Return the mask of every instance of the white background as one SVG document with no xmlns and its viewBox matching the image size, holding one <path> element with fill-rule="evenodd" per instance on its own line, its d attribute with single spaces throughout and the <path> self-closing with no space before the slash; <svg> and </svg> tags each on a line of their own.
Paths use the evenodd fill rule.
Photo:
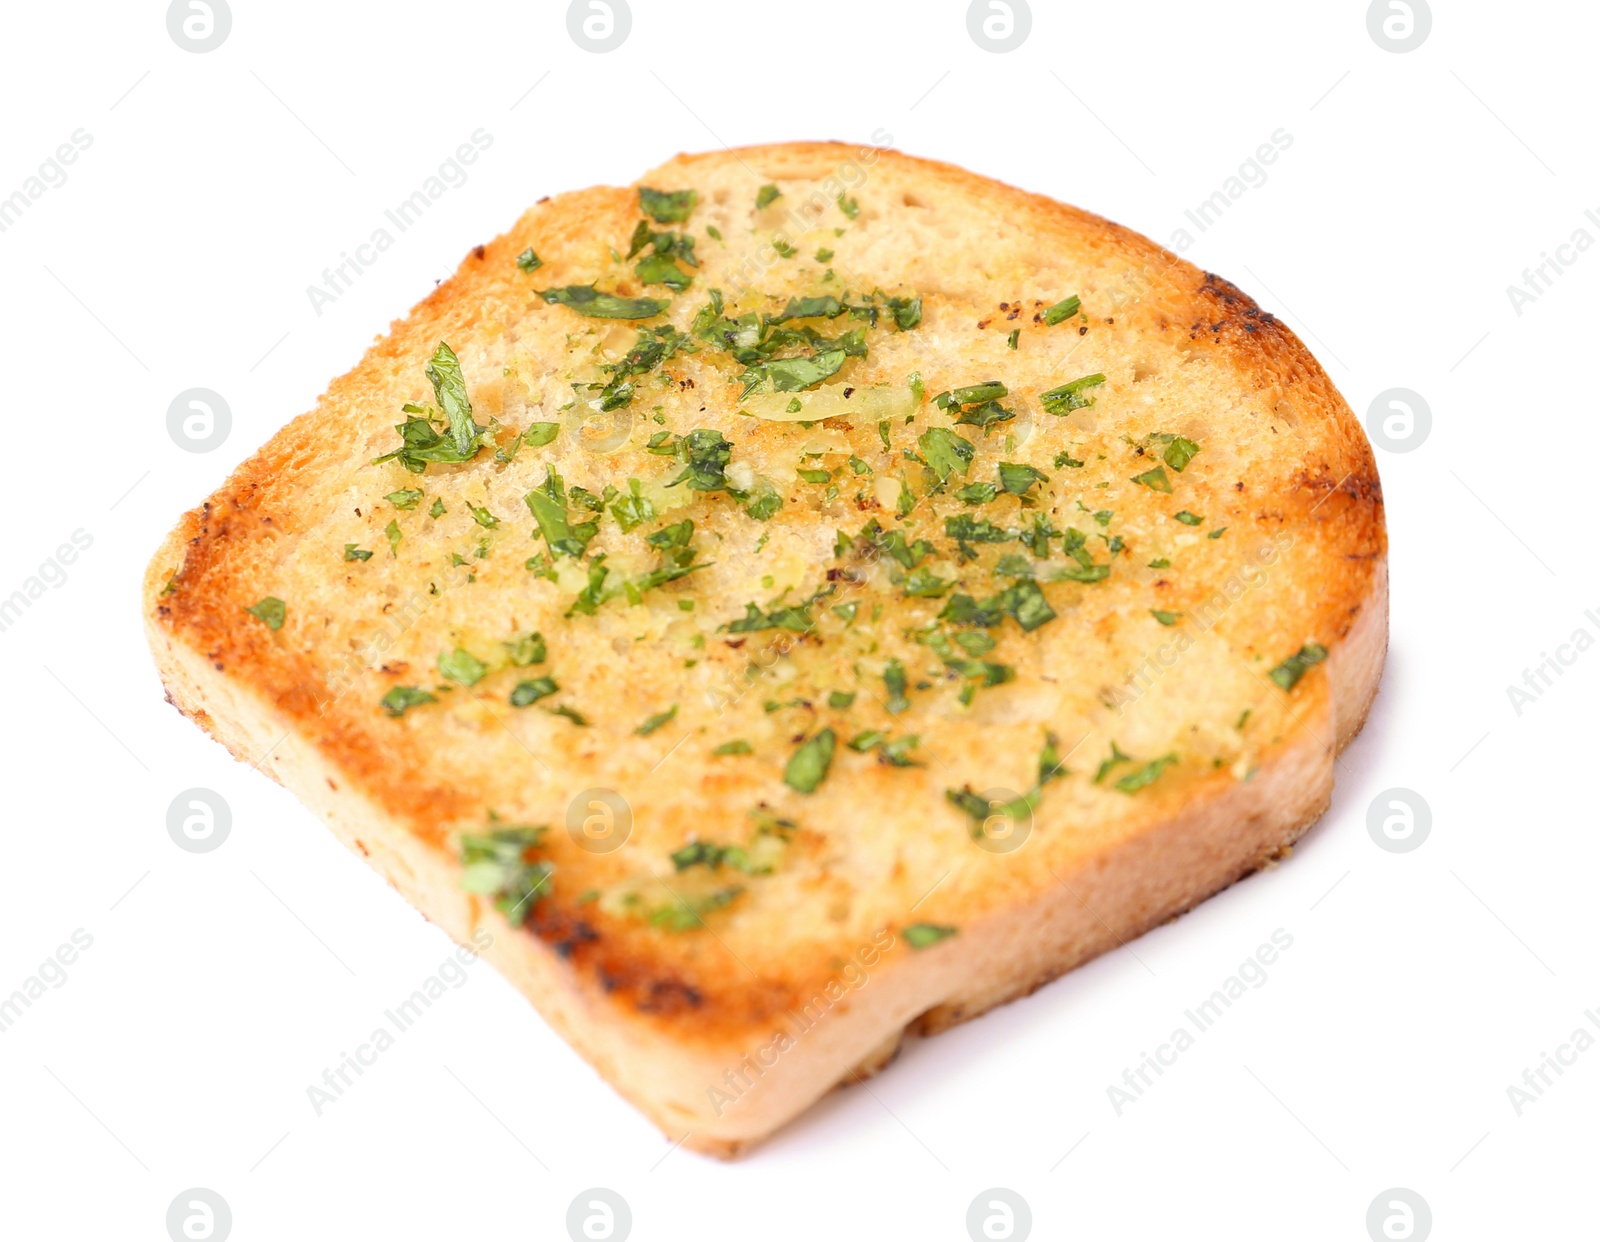
<svg viewBox="0 0 1600 1242">
<path fill-rule="evenodd" d="M 1032 1205 L 1035 1238 L 1363 1239 L 1373 1197 L 1401 1186 L 1427 1199 L 1438 1239 L 1591 1236 L 1600 1049 L 1587 1053 L 1518 1117 L 1506 1090 L 1600 1010 L 1596 924 L 1595 695 L 1600 651 L 1586 653 L 1519 716 L 1505 689 L 1600 611 L 1591 366 L 1600 253 L 1588 251 L 1519 316 L 1506 290 L 1599 211 L 1592 83 L 1600 13 L 1593 5 L 1444 3 L 1422 48 L 1394 55 L 1368 37 L 1365 2 L 1036 4 L 1030 39 L 1008 55 L 975 46 L 961 4 L 811 0 L 803 5 L 634 0 L 631 38 L 605 56 L 577 48 L 559 3 L 348 4 L 234 0 L 232 34 L 216 52 L 189 54 L 167 36 L 164 2 L 6 6 L 0 195 L 9 194 L 79 128 L 93 144 L 0 238 L 9 433 L 0 597 L 18 589 L 80 527 L 93 544 L 0 639 L 5 676 L 6 853 L 0 876 L 0 997 L 82 927 L 94 943 L 0 1040 L 0 1233 L 15 1238 L 161 1240 L 174 1195 L 207 1186 L 232 1205 L 234 1238 L 564 1238 L 567 1204 L 592 1185 L 626 1196 L 638 1239 L 965 1238 L 967 1205 L 986 1187 L 1010 1187 Z M 1185 255 L 1241 284 L 1303 336 L 1363 419 L 1377 393 L 1404 386 L 1432 407 L 1432 434 L 1411 453 L 1379 452 L 1392 541 L 1393 645 L 1372 719 L 1339 765 L 1333 808 L 1287 862 L 1033 996 L 910 1050 L 885 1076 L 827 1099 L 747 1161 L 728 1166 L 672 1148 L 483 964 L 319 1119 L 305 1089 L 445 959 L 451 946 L 285 792 L 237 762 L 164 703 L 142 636 L 136 587 L 160 536 L 460 260 L 542 195 L 636 176 L 677 151 L 800 137 L 865 141 L 881 127 L 903 151 L 940 158 L 1107 215 L 1163 241 L 1278 128 L 1293 146 Z M 1119 1118 L 1105 1091 L 1279 927 L 1295 938 L 1268 977 Z M 480 127 L 494 144 L 455 188 L 320 317 L 305 289 Z M 216 452 L 181 452 L 165 430 L 169 402 L 197 385 L 226 396 L 234 428 Z M 212 854 L 183 853 L 165 830 L 169 802 L 198 785 L 232 805 L 232 836 Z M 1414 853 L 1387 853 L 1367 834 L 1368 805 L 1391 786 L 1413 789 L 1432 808 L 1433 833 Z"/>
</svg>

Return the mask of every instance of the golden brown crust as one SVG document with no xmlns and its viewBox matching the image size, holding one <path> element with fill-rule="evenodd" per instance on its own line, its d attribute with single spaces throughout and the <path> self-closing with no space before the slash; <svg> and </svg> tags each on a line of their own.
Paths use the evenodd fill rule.
<svg viewBox="0 0 1600 1242">
<path fill-rule="evenodd" d="M 658 755 L 631 733 L 670 688 L 637 640 L 607 617 L 586 666 L 564 668 L 560 681 L 598 720 L 591 736 L 480 701 L 389 721 L 373 705 L 390 684 L 435 680 L 429 653 L 467 636 L 558 626 L 552 588 L 522 571 L 523 539 L 476 567 L 484 592 L 446 584 L 445 546 L 415 514 L 419 563 L 385 559 L 378 498 L 405 483 L 494 507 L 507 528 L 528 524 L 511 506 L 533 481 L 519 460 L 485 485 L 483 462 L 410 476 L 361 466 L 389 446 L 399 403 L 428 395 L 421 366 L 440 339 L 476 349 L 474 399 L 489 414 L 532 413 L 532 396 L 491 393 L 482 377 L 502 357 L 510 371 L 591 325 L 534 299 L 530 289 L 592 280 L 637 218 L 633 190 L 602 187 L 541 202 L 503 236 L 472 250 L 456 272 L 172 532 L 145 575 L 151 642 L 175 703 L 250 763 L 281 733 L 293 741 L 264 766 L 319 810 L 458 940 L 499 915 L 453 888 L 455 834 L 497 810 L 555 825 L 550 849 L 559 879 L 522 934 L 505 929 L 495 961 L 588 1056 L 667 1130 L 693 1128 L 692 1147 L 728 1151 L 768 1132 L 859 1062 L 874 1062 L 907 1024 L 929 1034 L 1020 994 L 1200 900 L 1293 841 L 1325 806 L 1334 753 L 1360 726 L 1381 671 L 1387 604 L 1382 495 L 1370 446 L 1328 377 L 1291 331 L 1235 287 L 1111 222 L 952 167 L 891 153 L 813 142 L 677 157 L 642 183 L 701 188 L 707 213 L 740 211 L 762 180 L 781 181 L 795 198 L 837 179 L 863 203 L 858 282 L 894 281 L 905 259 L 875 222 L 896 211 L 959 232 L 986 213 L 997 223 L 980 262 L 916 262 L 928 346 L 949 353 L 922 365 L 932 391 L 945 370 L 970 383 L 1014 327 L 1025 330 L 1019 371 L 1049 370 L 1040 270 L 1084 290 L 1084 352 L 1119 364 L 1102 409 L 1179 407 L 1216 435 L 1183 481 L 1233 539 L 1173 534 L 1143 492 L 1114 483 L 1132 547 L 1181 543 L 1190 572 L 1149 571 L 1059 597 L 1075 646 L 1030 648 L 1008 636 L 1020 675 L 962 719 L 944 713 L 921 722 L 939 768 L 900 770 L 841 753 L 827 787 L 804 800 L 774 784 L 774 772 L 686 758 L 680 785 L 648 786 Z M 585 893 L 627 880 L 619 857 L 587 855 L 565 839 L 560 820 L 576 786 L 626 784 L 636 790 L 637 845 L 741 833 L 739 808 L 761 801 L 803 816 L 795 876 L 774 877 L 705 933 L 673 937 Z M 1028 850 L 966 857 L 927 907 L 910 907 L 965 831 L 940 791 L 981 775 L 1021 783 L 1046 722 L 1095 738 L 1037 810 Z M 1238 760 L 1113 798 L 1087 779 L 1114 738 L 1176 736 L 1198 693 L 1233 694 L 1273 727 L 1247 743 L 1195 733 L 1185 745 Z M 721 1068 L 786 1028 L 854 962 L 873 979 L 863 999 L 847 991 L 785 1063 L 788 1086 L 762 1076 L 729 1112 L 706 1105 Z M 697 357 L 673 391 L 673 431 L 716 425 L 756 461 L 793 453 L 794 424 L 737 424 L 731 399 Z M 1143 597 L 1208 623 L 1168 673 L 1132 614 Z M 1285 697 L 1264 674 L 1306 640 L 1326 644 L 1330 658 Z M 696 662 L 734 677 L 770 636 L 710 638 Z M 811 538 L 819 521 L 797 491 L 767 527 L 774 547 Z M 914 917 L 961 926 L 961 936 L 918 955 L 892 935 Z M 710 285 L 747 276 L 705 240 L 691 307 Z M 242 610 L 291 583 L 289 623 L 274 633 Z M 910 332 L 858 363 L 862 384 L 888 379 Z M 834 639 L 799 638 L 791 662 L 822 677 Z M 699 715 L 682 713 L 699 750 L 725 738 L 721 711 Z M 720 541 L 751 525 L 726 505 L 695 520 Z M 768 729 L 755 692 L 724 707 L 742 729 Z M 680 1080 L 659 1094 L 644 1069 L 666 1048 Z M 355 570 L 338 560 L 340 544 L 357 536 L 378 555 Z M 546 263 L 532 286 L 512 260 L 531 245 Z M 610 285 L 628 296 L 643 292 L 624 268 Z M 667 651 L 677 630 L 662 621 L 649 641 Z M 775 725 L 763 754 L 787 754 L 786 735 Z M 861 808 L 888 808 L 885 823 L 859 824 Z M 1152 403 L 1138 391 L 1145 368 L 1161 395 Z M 650 460 L 631 451 L 614 482 Z M 1066 880 L 1104 894 L 1064 898 Z"/>
</svg>

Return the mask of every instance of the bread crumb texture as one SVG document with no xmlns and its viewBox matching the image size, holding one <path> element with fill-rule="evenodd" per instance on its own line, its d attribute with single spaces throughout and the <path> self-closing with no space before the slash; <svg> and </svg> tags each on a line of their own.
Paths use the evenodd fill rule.
<svg viewBox="0 0 1600 1242">
<path fill-rule="evenodd" d="M 149 566 L 145 602 L 155 644 L 201 670 L 178 701 L 209 728 L 223 698 L 252 704 L 325 768 L 311 784 L 360 801 L 419 858 L 460 877 L 433 917 L 493 925 L 546 957 L 584 1003 L 662 1037 L 739 1046 L 824 990 L 869 945 L 878 971 L 930 963 L 1014 910 L 1070 900 L 1060 882 L 1203 806 L 1220 805 L 1292 755 L 1316 755 L 1304 781 L 1320 780 L 1340 739 L 1339 671 L 1347 638 L 1380 598 L 1386 544 L 1380 486 L 1369 447 L 1345 402 L 1294 334 L 1239 290 L 1115 224 L 961 170 L 869 147 L 798 144 L 675 158 L 628 188 L 593 188 L 544 200 L 462 266 L 183 521 Z"/>
</svg>

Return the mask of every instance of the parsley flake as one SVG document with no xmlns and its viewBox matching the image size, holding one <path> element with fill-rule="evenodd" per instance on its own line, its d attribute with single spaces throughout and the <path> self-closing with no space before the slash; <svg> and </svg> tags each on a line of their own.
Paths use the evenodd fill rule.
<svg viewBox="0 0 1600 1242">
<path fill-rule="evenodd" d="M 827 776 L 835 752 L 836 736 L 832 728 L 825 728 L 800 746 L 785 766 L 783 777 L 784 783 L 798 792 L 808 794 L 814 792 Z"/>
<path fill-rule="evenodd" d="M 286 616 L 286 605 L 284 601 L 276 597 L 267 596 L 254 605 L 245 609 L 273 631 L 281 630 Z"/>
</svg>

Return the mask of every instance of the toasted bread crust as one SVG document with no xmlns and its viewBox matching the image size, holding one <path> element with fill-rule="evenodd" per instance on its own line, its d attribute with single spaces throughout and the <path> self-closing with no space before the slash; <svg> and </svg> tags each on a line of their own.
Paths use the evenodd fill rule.
<svg viewBox="0 0 1600 1242">
<path fill-rule="evenodd" d="M 1018 680 L 965 719 L 928 720 L 930 740 L 948 739 L 947 768 L 930 772 L 854 763 L 808 799 L 772 797 L 772 775 L 687 759 L 682 782 L 635 799 L 636 834 L 654 843 L 737 833 L 739 807 L 764 800 L 801 816 L 805 877 L 777 877 L 706 932 L 677 937 L 582 898 L 621 873 L 560 838 L 564 805 L 583 784 L 644 783 L 656 758 L 623 727 L 662 707 L 660 678 L 621 629 L 560 680 L 584 706 L 625 701 L 593 731 L 540 732 L 535 760 L 497 709 L 452 723 L 449 746 L 492 750 L 483 761 L 441 766 L 439 730 L 377 713 L 373 701 L 395 679 L 426 680 L 425 651 L 487 629 L 467 588 L 448 588 L 409 615 L 410 568 L 395 556 L 387 604 L 407 618 L 375 654 L 341 618 L 373 593 L 336 555 L 352 536 L 383 554 L 374 502 L 405 477 L 359 467 L 388 448 L 399 402 L 424 395 L 420 368 L 439 340 L 479 343 L 491 362 L 508 334 L 533 337 L 566 309 L 538 306 L 513 259 L 531 245 L 546 262 L 537 287 L 593 280 L 606 250 L 637 218 L 634 190 L 603 188 L 560 196 L 529 211 L 509 233 L 479 248 L 305 415 L 289 424 L 174 530 L 150 564 L 143 591 L 150 641 L 172 701 L 232 750 L 291 788 L 435 922 L 464 944 L 481 925 L 495 929 L 491 958 L 558 1029 L 670 1135 L 696 1149 L 731 1156 L 773 1131 L 859 1065 L 881 1062 L 904 1029 L 930 1034 L 1021 994 L 1190 907 L 1287 848 L 1327 805 L 1335 755 L 1360 726 L 1379 681 L 1387 635 L 1386 537 L 1377 467 L 1358 424 L 1320 366 L 1293 334 L 1242 292 L 1118 225 L 950 166 L 834 144 L 795 144 L 676 158 L 642 184 L 698 187 L 709 212 L 770 179 L 794 195 L 841 178 L 867 211 L 858 281 L 897 280 L 892 238 L 874 231 L 873 218 L 928 211 L 959 230 L 988 211 L 1001 234 L 991 276 L 959 263 L 917 271 L 933 342 L 974 357 L 947 359 L 954 373 L 990 365 L 989 338 L 1022 324 L 1029 343 L 1049 339 L 1030 298 L 1022 318 L 962 321 L 960 315 L 1044 265 L 1081 293 L 1107 355 L 1126 365 L 1106 408 L 1135 403 L 1144 341 L 1168 401 L 1195 405 L 1214 432 L 1190 476 L 1235 539 L 1185 546 L 1200 570 L 1140 582 L 1172 611 L 1217 615 L 1174 671 L 1133 662 L 1155 637 L 1134 637 L 1126 599 L 1074 589 L 1070 624 L 1083 626 L 1076 650 L 1020 648 Z M 943 864 L 929 853 L 967 835 L 938 795 L 954 779 L 1024 777 L 1023 725 L 1069 721 L 1097 739 L 1069 764 L 1080 777 L 1037 808 L 1025 850 L 961 857 L 936 897 L 919 894 Z M 1275 729 L 1239 750 L 1237 764 L 1192 770 L 1110 803 L 1087 779 L 1114 736 L 1177 736 L 1207 691 L 1242 694 Z M 513 806 L 517 817 L 552 823 L 558 884 L 517 931 L 487 901 L 460 891 L 454 836 Z M 521 546 L 482 563 L 499 633 L 553 614 L 521 586 Z M 1330 655 L 1285 696 L 1264 673 L 1307 640 L 1324 644 Z M 961 934 L 917 953 L 894 935 L 913 911 Z M 774 545 L 811 538 L 818 520 L 794 502 L 767 525 Z M 242 612 L 270 592 L 290 600 L 291 623 L 274 633 Z M 672 426 L 735 426 L 700 370 L 702 407 Z M 471 499 L 473 464 L 412 477 Z M 705 288 L 740 275 L 706 253 L 691 305 Z M 1237 440 L 1237 478 L 1198 476 Z M 766 423 L 750 432 L 754 455 L 794 428 Z M 886 808 L 868 831 L 850 827 L 853 808 Z M 805 635 L 794 659 L 826 659 L 820 637 Z M 1149 497 L 1122 489 L 1116 509 L 1137 515 Z M 738 514 L 696 520 L 734 539 Z M 1155 514 L 1141 532 L 1151 548 L 1167 537 Z M 746 659 L 726 641 L 706 662 Z M 1189 744 L 1235 753 L 1207 732 Z M 838 852 L 883 856 L 836 867 Z"/>
</svg>

